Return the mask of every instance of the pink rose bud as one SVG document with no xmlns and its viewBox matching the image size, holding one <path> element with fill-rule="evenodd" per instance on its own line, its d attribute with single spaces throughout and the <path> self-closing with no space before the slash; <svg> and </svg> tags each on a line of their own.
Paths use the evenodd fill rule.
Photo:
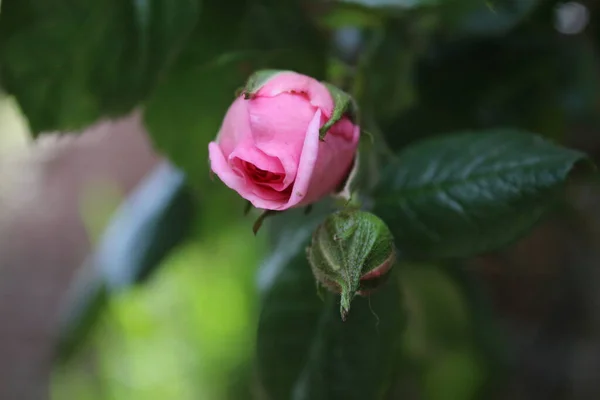
<svg viewBox="0 0 600 400">
<path fill-rule="evenodd" d="M 359 140 L 360 128 L 351 121 L 350 109 L 353 103 L 348 95 L 331 85 L 322 83 L 310 77 L 289 71 L 259 71 L 250 78 L 243 92 L 229 108 L 216 139 L 209 144 L 211 168 L 226 185 L 251 202 L 254 207 L 270 210 L 281 210 L 310 204 L 335 191 L 344 182 L 352 167 Z"/>
</svg>

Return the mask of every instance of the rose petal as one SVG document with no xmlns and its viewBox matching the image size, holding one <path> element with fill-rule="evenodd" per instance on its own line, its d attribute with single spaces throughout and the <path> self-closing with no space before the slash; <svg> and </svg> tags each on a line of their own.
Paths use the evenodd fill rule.
<svg viewBox="0 0 600 400">
<path fill-rule="evenodd" d="M 284 174 L 285 171 L 279 158 L 268 155 L 259 149 L 255 147 L 253 143 L 249 140 L 246 140 L 237 146 L 233 152 L 229 155 L 228 159 L 230 162 L 235 159 L 236 159 L 250 163 L 265 171 L 269 171 L 275 174 Z"/>
<path fill-rule="evenodd" d="M 349 121 L 345 119 L 334 125 L 328 133 L 324 142 L 318 141 L 318 158 L 315 164 L 312 174 L 312 180 L 306 192 L 301 204 L 309 204 L 333 192 L 347 175 L 352 165 L 359 141 L 360 129 Z"/>
<path fill-rule="evenodd" d="M 262 182 L 254 181 L 254 177 L 249 172 L 243 162 L 251 164 L 260 169 L 275 174 L 287 176 L 284 168 L 279 158 L 267 155 L 252 144 L 248 140 L 239 145 L 230 155 L 228 161 L 233 170 L 239 175 L 245 177 L 247 184 L 251 181 L 255 184 L 261 185 L 264 189 L 270 188 L 277 191 L 284 191 L 289 184 L 285 184 L 285 181 L 272 183 L 268 182 Z"/>
<path fill-rule="evenodd" d="M 321 109 L 322 112 L 328 119 L 331 115 L 334 107 L 333 100 L 328 90 L 323 84 L 311 77 L 290 71 L 286 71 L 278 74 L 266 83 L 255 95 L 259 97 L 274 97 L 286 92 L 301 93 L 305 93 L 308 97 L 312 105 Z"/>
<path fill-rule="evenodd" d="M 251 137 L 251 131 L 248 112 L 248 102 L 241 97 L 238 97 L 231 105 L 226 114 L 218 134 L 215 140 L 219 145 L 221 150 L 226 158 L 232 153 L 239 143 Z"/>
<path fill-rule="evenodd" d="M 266 154 L 278 158 L 285 169 L 286 175 L 282 187 L 287 188 L 295 180 L 298 166 L 304 143 L 306 128 L 314 116 L 315 108 L 302 96 L 287 93 L 283 93 L 275 98 L 256 98 L 250 101 L 248 108 L 251 131 L 255 146 Z"/>
<path fill-rule="evenodd" d="M 219 145 L 215 142 L 209 143 L 209 156 L 211 164 L 211 168 L 222 181 L 225 185 L 234 190 L 244 198 L 251 202 L 257 208 L 274 210 L 279 209 L 288 200 L 283 194 L 281 199 L 275 199 L 271 198 L 271 194 L 278 193 L 272 190 L 267 193 L 262 191 L 266 189 L 258 188 L 250 182 L 247 182 L 233 171 L 227 161 Z"/>
<path fill-rule="evenodd" d="M 308 188 L 312 178 L 313 172 L 319 153 L 319 129 L 321 125 L 321 118 L 322 114 L 320 109 L 318 109 L 309 124 L 306 133 L 295 182 L 288 202 L 280 210 L 290 208 L 303 203 L 307 194 Z"/>
</svg>

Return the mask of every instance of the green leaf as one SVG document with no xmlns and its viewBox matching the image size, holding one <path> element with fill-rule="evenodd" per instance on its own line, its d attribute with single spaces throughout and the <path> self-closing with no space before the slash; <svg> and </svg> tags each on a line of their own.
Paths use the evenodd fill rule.
<svg viewBox="0 0 600 400">
<path fill-rule="evenodd" d="M 398 285 L 392 280 L 368 299 L 358 298 L 353 301 L 353 310 L 345 323 L 340 320 L 337 296 L 327 293 L 323 302 L 317 295 L 314 280 L 305 259 L 301 252 L 287 267 L 266 296 L 259 322 L 258 349 L 259 375 L 264 388 L 271 398 L 316 399 L 342 398 L 347 399 L 378 399 L 387 388 L 403 323 Z"/>
<path fill-rule="evenodd" d="M 200 187 L 208 181 L 208 142 L 216 137 L 223 118 L 228 108 L 233 101 L 236 89 L 243 85 L 252 67 L 246 65 L 251 55 L 234 49 L 239 33 L 239 26 L 246 11 L 246 0 L 235 0 L 224 7 L 214 0 L 204 2 L 200 20 L 188 44 L 166 78 L 161 83 L 144 107 L 144 120 L 155 147 L 185 172 L 193 186 Z"/>
<path fill-rule="evenodd" d="M 409 147 L 386 170 L 374 193 L 375 206 L 374 212 L 385 220 L 394 234 L 399 252 L 408 258 L 423 259 L 464 257 L 500 248 L 508 244 L 529 231 L 557 200 L 557 189 L 561 188 L 576 163 L 586 159 L 585 154 L 555 145 L 535 135 L 511 129 L 498 129 L 475 133 L 461 133 L 420 142 Z"/>
<path fill-rule="evenodd" d="M 162 164 L 144 181 L 119 209 L 106 230 L 97 249 L 83 267 L 71 289 L 71 294 L 66 301 L 60 328 L 56 352 L 57 361 L 68 362 L 83 345 L 104 311 L 110 294 L 115 291 L 122 290 L 148 279 L 156 270 L 171 251 L 189 236 L 194 217 L 195 203 L 191 192 L 186 185 L 182 174 L 167 164 Z"/>
<path fill-rule="evenodd" d="M 194 187 L 203 187 L 209 182 L 208 143 L 215 138 L 228 108 L 235 99 L 236 90 L 243 86 L 253 71 L 263 69 L 291 70 L 317 77 L 322 74 L 324 55 L 319 51 L 324 44 L 315 38 L 317 34 L 300 13 L 295 11 L 295 2 L 283 4 L 266 0 L 251 2 L 237 0 L 225 7 L 220 2 L 212 1 L 206 3 L 197 29 L 169 75 L 146 104 L 144 119 L 154 145 L 174 163 L 183 170 Z M 262 31 L 276 27 L 281 28 L 279 32 Z M 273 4 L 268 8 L 263 3 Z"/>
<path fill-rule="evenodd" d="M 290 223 L 302 214 L 295 212 L 291 215 L 273 217 L 274 222 L 289 225 L 287 229 L 278 230 L 280 237 L 279 245 L 260 271 L 259 281 L 263 297 L 262 308 L 258 329 L 257 348 L 259 379 L 269 398 L 278 399 L 380 399 L 389 385 L 394 360 L 404 322 L 400 294 L 395 275 L 377 292 L 369 298 L 355 298 L 352 311 L 344 324 L 339 317 L 339 296 L 327 293 L 322 301 L 318 296 L 316 285 L 306 258 L 304 250 L 311 232 L 320 219 L 317 215 L 311 215 L 307 225 Z M 317 214 L 322 215 L 328 208 L 319 204 Z"/>
<path fill-rule="evenodd" d="M 297 254 L 301 253 L 305 254 L 305 250 L 310 242 L 311 236 L 319 224 L 323 222 L 328 215 L 336 210 L 334 202 L 330 199 L 326 199 L 314 204 L 311 209 L 307 214 L 306 209 L 291 209 L 276 215 L 271 218 L 265 223 L 269 239 L 269 244 L 272 250 L 271 255 L 260 269 L 258 276 L 259 287 L 262 292 L 267 292 L 272 285 L 276 277 L 279 276 L 282 270 Z"/>
<path fill-rule="evenodd" d="M 105 116 L 118 116 L 128 112 L 147 96 L 178 53 L 197 21 L 199 10 L 198 0 L 120 0 L 73 2 L 62 0 L 4 0 L 0 17 L 0 78 L 5 89 L 16 97 L 34 132 L 58 130 L 78 130 Z"/>
<path fill-rule="evenodd" d="M 216 137 L 225 114 L 234 99 L 234 91 L 243 84 L 244 76 L 239 67 L 240 63 L 235 57 L 221 59 L 210 66 L 178 70 L 173 73 L 165 84 L 158 88 L 155 94 L 145 107 L 144 120 L 155 147 L 185 172 L 192 185 L 200 188 L 207 183 L 209 178 L 208 153 L 208 143 Z"/>
</svg>

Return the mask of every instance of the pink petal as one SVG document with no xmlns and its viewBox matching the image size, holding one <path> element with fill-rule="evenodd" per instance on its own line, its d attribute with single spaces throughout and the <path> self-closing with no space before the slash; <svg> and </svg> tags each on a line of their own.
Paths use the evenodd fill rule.
<svg viewBox="0 0 600 400">
<path fill-rule="evenodd" d="M 359 127 L 354 125 L 347 119 L 343 119 L 332 127 L 325 138 L 324 142 L 318 141 L 318 158 L 315 164 L 312 174 L 312 180 L 300 205 L 310 204 L 333 192 L 347 176 L 353 162 L 357 150 L 360 132 Z"/>
<path fill-rule="evenodd" d="M 275 98 L 265 97 L 258 97 L 249 101 L 248 109 L 250 124 L 254 145 L 268 155 L 279 159 L 286 173 L 283 188 L 287 187 L 294 182 L 304 143 L 306 129 L 314 115 L 315 109 L 303 96 L 286 93 L 282 93 Z"/>
<path fill-rule="evenodd" d="M 251 137 L 238 145 L 228 158 L 229 164 L 238 175 L 246 177 L 247 182 L 253 180 L 247 173 L 247 168 L 243 164 L 244 161 L 264 171 L 268 171 L 274 174 L 279 174 L 287 176 L 284 168 L 279 158 L 272 156 L 266 154 L 255 146 L 251 139 Z M 254 182 L 264 188 L 270 188 L 279 191 L 285 190 L 289 184 L 285 184 L 285 178 L 283 182 L 273 183 L 267 183 L 261 184 L 258 182 Z M 282 197 L 280 195 L 275 197 Z"/>
<path fill-rule="evenodd" d="M 285 171 L 280 160 L 276 157 L 268 155 L 256 147 L 254 145 L 250 140 L 245 140 L 236 147 L 233 152 L 229 155 L 228 159 L 231 163 L 232 160 L 237 159 L 250 163 L 263 170 L 278 174 L 283 174 Z"/>
<path fill-rule="evenodd" d="M 377 278 L 387 273 L 393 266 L 396 260 L 396 256 L 393 251 L 388 258 L 379 266 L 373 270 L 372 270 L 360 278 L 363 281 Z"/>
<path fill-rule="evenodd" d="M 333 100 L 328 90 L 323 84 L 311 77 L 290 71 L 286 71 L 278 74 L 266 83 L 256 94 L 259 97 L 274 97 L 286 92 L 299 93 L 305 93 L 308 97 L 312 105 L 321 109 L 322 113 L 327 117 L 331 116 L 334 107 Z"/>
<path fill-rule="evenodd" d="M 209 143 L 209 156 L 211 164 L 211 168 L 222 181 L 225 185 L 234 190 L 244 198 L 250 201 L 256 208 L 276 210 L 286 203 L 286 195 L 281 198 L 273 198 L 274 190 L 269 190 L 265 194 L 265 189 L 259 188 L 255 185 L 236 174 L 231 168 L 226 159 L 219 145 L 215 142 Z"/>
<path fill-rule="evenodd" d="M 226 158 L 229 157 L 238 144 L 251 136 L 251 132 L 248 113 L 248 102 L 246 101 L 240 96 L 231 105 L 226 114 L 216 139 L 215 140 L 219 145 Z"/>
<path fill-rule="evenodd" d="M 295 182 L 288 202 L 280 210 L 290 208 L 299 205 L 305 201 L 308 189 L 319 154 L 319 129 L 321 125 L 321 110 L 318 109 L 309 124 L 304 139 L 304 143 L 301 155 Z"/>
</svg>

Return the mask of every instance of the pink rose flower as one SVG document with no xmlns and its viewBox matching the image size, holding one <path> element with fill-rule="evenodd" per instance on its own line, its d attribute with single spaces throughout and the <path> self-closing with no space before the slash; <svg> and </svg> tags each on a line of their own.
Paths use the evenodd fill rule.
<svg viewBox="0 0 600 400">
<path fill-rule="evenodd" d="M 360 129 L 344 116 L 327 131 L 324 141 L 319 141 L 319 130 L 330 118 L 334 109 L 334 101 L 327 87 L 313 78 L 292 72 L 281 72 L 274 76 L 247 100 L 242 95 L 235 100 L 227 112 L 217 137 L 209 146 L 211 168 L 227 186 L 234 190 L 258 208 L 272 210 L 281 210 L 310 204 L 335 191 L 348 175 L 352 166 L 360 136 Z"/>
</svg>

